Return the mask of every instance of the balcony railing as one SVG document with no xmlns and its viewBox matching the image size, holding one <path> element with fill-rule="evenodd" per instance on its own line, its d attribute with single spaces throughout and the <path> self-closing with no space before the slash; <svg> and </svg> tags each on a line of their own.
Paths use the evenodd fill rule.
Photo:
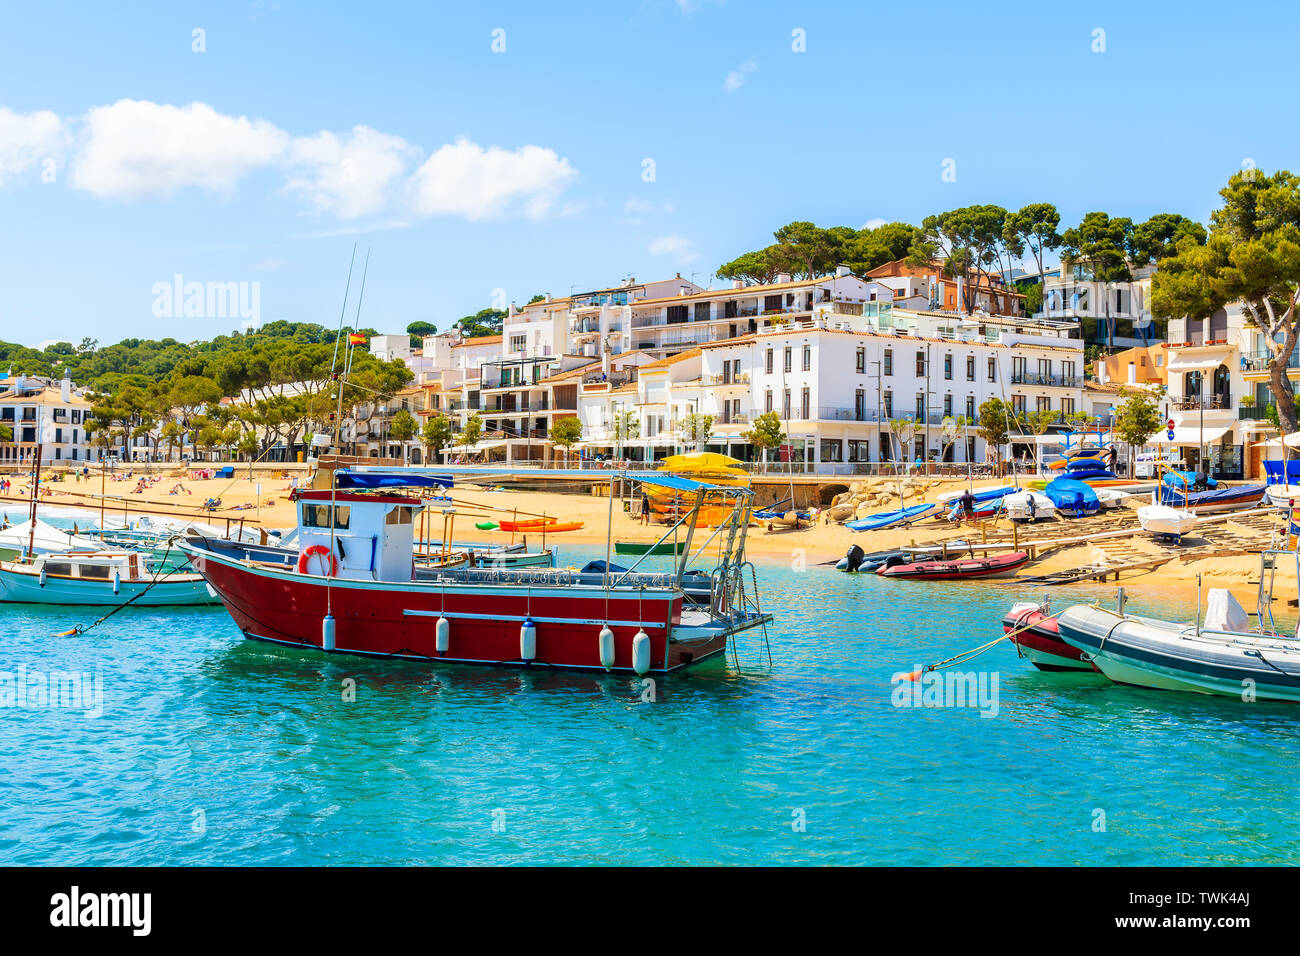
<svg viewBox="0 0 1300 956">
<path fill-rule="evenodd" d="M 1011 384 L 1016 385 L 1039 386 L 1078 388 L 1082 386 L 1082 378 L 1078 376 L 1052 375 L 1047 375 L 1025 372 L 1027 373 L 1012 373 Z"/>
<path fill-rule="evenodd" d="M 706 385 L 716 386 L 717 385 L 748 385 L 750 382 L 750 377 L 748 373 L 725 374 L 721 373 L 706 375 L 702 377 L 702 383 Z"/>
<path fill-rule="evenodd" d="M 1262 405 L 1256 404 L 1239 406 L 1237 416 L 1240 421 L 1259 421 L 1268 420 L 1277 416 L 1276 405 L 1270 403 Z"/>
<path fill-rule="evenodd" d="M 750 415 L 747 413 L 724 413 L 714 417 L 712 425 L 750 424 Z"/>
<path fill-rule="evenodd" d="M 1170 396 L 1170 407 L 1175 410 L 1182 411 L 1194 411 L 1203 408 L 1207 410 L 1229 410 L 1233 408 L 1233 403 L 1230 395 L 1224 394 L 1218 394 L 1213 396 L 1208 396 L 1203 400 L 1196 397 L 1178 396 Z"/>
<path fill-rule="evenodd" d="M 1241 372 L 1267 372 L 1272 353 L 1264 351 L 1244 354 L 1241 357 Z M 1289 369 L 1300 367 L 1300 349 L 1296 349 L 1291 355 L 1287 364 Z"/>
</svg>

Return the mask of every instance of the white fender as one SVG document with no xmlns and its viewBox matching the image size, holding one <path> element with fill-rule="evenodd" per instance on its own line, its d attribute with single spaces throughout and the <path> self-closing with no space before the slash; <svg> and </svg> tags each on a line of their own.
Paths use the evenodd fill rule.
<svg viewBox="0 0 1300 956">
<path fill-rule="evenodd" d="M 335 620 L 329 613 L 322 619 L 322 647 L 324 651 L 331 652 L 335 650 Z"/>
<path fill-rule="evenodd" d="M 649 636 L 643 629 L 639 629 L 632 642 L 632 659 L 634 671 L 639 675 L 643 675 L 650 669 L 651 661 L 651 644 Z"/>
<path fill-rule="evenodd" d="M 444 616 L 440 616 L 436 623 L 436 636 L 435 645 L 437 653 L 446 653 L 449 648 L 449 643 L 450 623 Z"/>
<path fill-rule="evenodd" d="M 120 571 L 115 569 L 113 577 L 113 591 L 114 595 L 118 595 L 120 590 Z"/>
<path fill-rule="evenodd" d="M 46 567 L 42 566 L 39 577 L 39 584 L 41 588 L 45 587 L 47 579 L 47 572 Z"/>
<path fill-rule="evenodd" d="M 615 644 L 614 635 L 611 629 L 606 624 L 599 633 L 599 657 L 601 665 L 608 671 L 613 667 L 615 660 Z"/>
<path fill-rule="evenodd" d="M 531 618 L 527 618 L 520 627 L 520 658 L 526 662 L 530 662 L 536 658 L 536 627 Z"/>
</svg>

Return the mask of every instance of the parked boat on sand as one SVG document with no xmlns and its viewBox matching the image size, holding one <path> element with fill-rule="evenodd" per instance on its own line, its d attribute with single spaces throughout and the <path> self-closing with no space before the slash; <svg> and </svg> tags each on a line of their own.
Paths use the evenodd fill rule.
<svg viewBox="0 0 1300 956">
<path fill-rule="evenodd" d="M 970 558 L 951 560 L 930 560 L 919 562 L 891 564 L 888 560 L 874 572 L 883 577 L 934 580 L 944 580 L 991 577 L 1011 574 L 1030 560 L 1029 552 L 1009 552 L 982 558 Z"/>
<path fill-rule="evenodd" d="M 932 504 L 920 504 L 890 511 L 880 512 L 861 519 L 846 522 L 844 526 L 853 531 L 876 530 L 901 525 L 905 525 L 925 516 L 935 509 L 938 505 Z"/>
<path fill-rule="evenodd" d="M 1187 510 L 1174 508 L 1167 505 L 1152 504 L 1139 507 L 1137 513 L 1140 525 L 1148 533 L 1180 539 L 1182 535 L 1194 529 L 1197 523 L 1197 517 L 1195 513 Z"/>
<path fill-rule="evenodd" d="M 1009 494 L 1001 500 L 1006 516 L 1012 520 L 1031 521 L 1047 519 L 1055 516 L 1056 507 L 1052 499 L 1042 492 L 1027 490 Z"/>
</svg>

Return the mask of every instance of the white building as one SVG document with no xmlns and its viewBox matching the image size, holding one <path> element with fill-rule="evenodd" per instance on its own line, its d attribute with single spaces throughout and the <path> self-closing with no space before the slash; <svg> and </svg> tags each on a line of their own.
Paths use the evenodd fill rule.
<svg viewBox="0 0 1300 956">
<path fill-rule="evenodd" d="M 7 376 L 0 378 L 0 425 L 12 431 L 12 440 L 0 442 L 0 464 L 33 463 L 38 444 L 44 465 L 74 461 L 94 461 L 99 455 L 91 444 L 84 425 L 92 419 L 91 404 L 81 389 L 76 388 L 67 376 L 60 380 L 31 376 Z"/>
<path fill-rule="evenodd" d="M 1083 348 L 1060 329 L 953 314 L 908 312 L 886 308 L 871 316 L 827 313 L 793 321 L 764 323 L 755 332 L 702 345 L 630 371 L 626 379 L 601 389 L 585 383 L 580 400 L 586 449 L 644 460 L 698 448 L 683 433 L 682 425 L 693 414 L 710 418 L 710 435 L 701 448 L 752 461 L 759 456 L 744 436 L 758 415 L 775 412 L 787 437 L 783 460 L 845 472 L 901 457 L 983 462 L 989 453 L 973 427 L 981 403 L 997 397 L 1021 411 L 1050 411 L 1064 417 L 1083 409 Z M 916 439 L 904 450 L 891 435 L 889 421 L 910 418 L 916 425 Z M 962 418 L 972 423 L 945 438 L 943 420 Z M 635 418 L 635 428 L 625 427 L 628 414 Z"/>
</svg>

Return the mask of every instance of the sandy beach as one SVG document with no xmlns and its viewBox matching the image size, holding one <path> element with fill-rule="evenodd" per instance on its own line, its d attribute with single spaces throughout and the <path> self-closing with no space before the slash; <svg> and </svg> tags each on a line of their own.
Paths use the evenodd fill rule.
<svg viewBox="0 0 1300 956">
<path fill-rule="evenodd" d="M 41 496 L 42 506 L 68 505 L 70 515 L 103 513 L 120 518 L 151 514 L 191 518 L 218 525 L 241 522 L 252 528 L 281 529 L 294 527 L 297 519 L 290 495 L 296 483 L 305 486 L 308 479 L 300 472 L 258 470 L 250 480 L 245 470 L 237 468 L 236 477 L 192 481 L 180 469 L 156 470 L 139 489 L 140 473 L 125 469 L 104 481 L 105 498 L 101 501 L 99 475 L 76 481 L 70 472 L 56 473 Z M 624 509 L 623 500 L 602 495 L 519 490 L 502 485 L 463 484 L 449 491 L 455 507 L 454 539 L 460 542 L 502 543 L 512 540 L 508 532 L 477 530 L 475 522 L 543 516 L 584 523 L 581 529 L 553 536 L 559 542 L 603 545 L 608 521 L 614 541 L 654 542 L 667 526 L 645 524 Z M 869 552 L 963 540 L 979 544 L 988 536 L 1007 535 L 1012 522 L 1004 519 L 963 526 L 943 520 L 924 520 L 906 528 L 854 533 L 822 511 L 812 523 L 791 529 L 772 522 L 754 522 L 746 546 L 754 558 L 799 561 L 811 566 L 838 560 L 855 542 Z M 1092 582 L 1099 592 L 1109 592 L 1119 583 L 1132 590 L 1157 589 L 1163 594 L 1184 593 L 1194 601 L 1198 574 L 1204 587 L 1228 587 L 1248 606 L 1253 606 L 1259 563 L 1257 554 L 1230 554 L 1185 560 L 1177 557 L 1158 567 L 1125 573 L 1119 582 Z M 1019 575 L 1023 577 L 1106 565 L 1106 555 L 1094 543 L 1045 548 Z M 1020 544 L 1048 537 L 1089 534 L 1091 518 L 1076 522 L 1048 521 L 1018 528 Z M 16 477 L 7 496 L 0 496 L 0 512 L 12 523 L 26 519 L 30 480 Z M 963 481 L 930 479 L 918 482 L 906 499 L 909 506 L 963 488 Z M 1123 539 L 1133 555 L 1156 560 L 1170 552 L 1139 532 Z M 878 498 L 869 507 L 876 510 L 896 509 L 898 500 L 892 480 L 877 480 Z M 429 508 L 428 537 L 442 536 L 441 504 Z M 204 507 L 210 499 L 221 503 L 211 512 Z M 871 490 L 870 479 L 861 488 Z"/>
</svg>

